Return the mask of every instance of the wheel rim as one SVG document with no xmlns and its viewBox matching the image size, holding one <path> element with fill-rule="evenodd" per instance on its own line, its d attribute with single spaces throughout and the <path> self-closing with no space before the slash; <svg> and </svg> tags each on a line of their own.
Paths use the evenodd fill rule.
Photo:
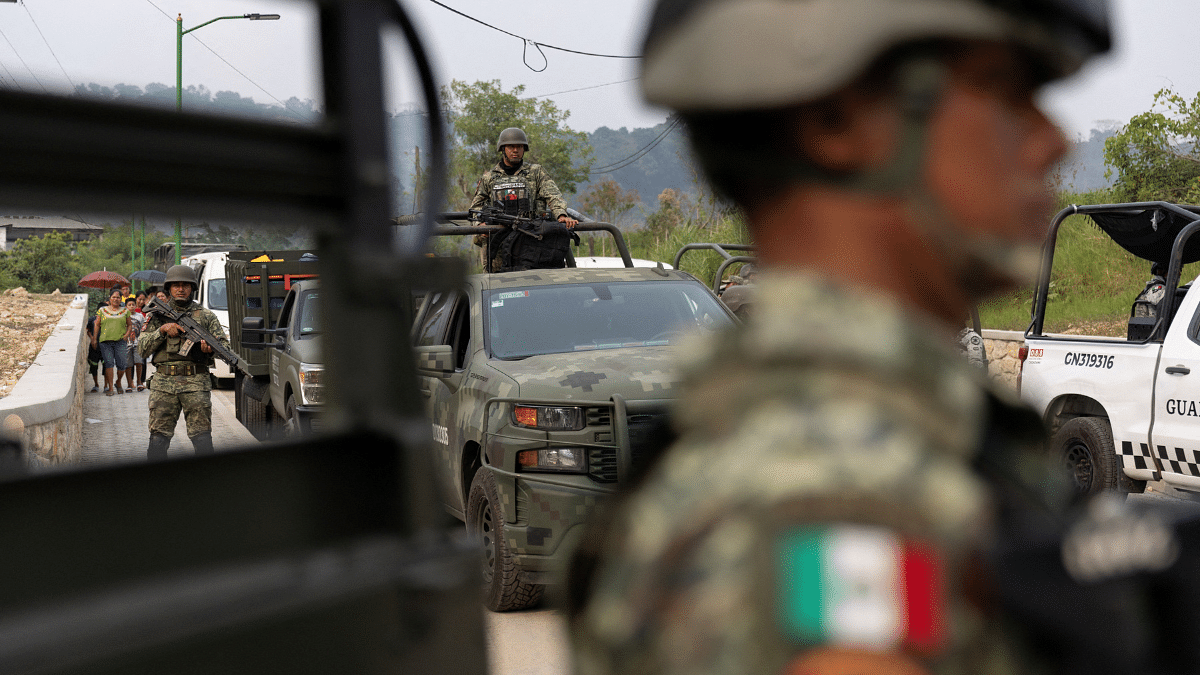
<svg viewBox="0 0 1200 675">
<path fill-rule="evenodd" d="M 1090 450 L 1083 442 L 1073 441 L 1067 447 L 1064 456 L 1064 461 L 1074 481 L 1076 488 L 1081 492 L 1087 492 L 1092 486 L 1094 474 L 1094 466 Z"/>
<path fill-rule="evenodd" d="M 489 501 L 484 501 L 480 509 L 479 524 L 479 534 L 484 551 L 483 576 L 485 584 L 491 584 L 493 578 L 495 562 L 495 541 L 496 533 L 493 512 Z"/>
</svg>

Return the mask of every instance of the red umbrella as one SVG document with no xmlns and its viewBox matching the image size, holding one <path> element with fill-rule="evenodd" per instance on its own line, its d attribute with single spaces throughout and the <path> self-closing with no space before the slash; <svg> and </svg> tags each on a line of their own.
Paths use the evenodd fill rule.
<svg viewBox="0 0 1200 675">
<path fill-rule="evenodd" d="M 110 271 L 105 270 L 90 273 L 78 281 L 77 285 L 85 287 L 100 289 L 109 289 L 115 286 L 129 285 L 129 282 L 121 275 Z"/>
</svg>

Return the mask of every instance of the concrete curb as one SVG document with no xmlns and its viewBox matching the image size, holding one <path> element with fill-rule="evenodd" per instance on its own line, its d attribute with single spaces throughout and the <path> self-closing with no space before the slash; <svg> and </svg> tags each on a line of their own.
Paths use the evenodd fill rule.
<svg viewBox="0 0 1200 675">
<path fill-rule="evenodd" d="M 86 363 L 87 349 L 86 337 L 87 295 L 79 294 L 75 298 L 46 341 L 42 349 L 8 396 L 0 400 L 0 417 L 6 430 L 21 436 L 26 446 L 37 458 L 30 456 L 32 464 L 72 462 L 79 458 L 81 433 L 80 364 Z"/>
<path fill-rule="evenodd" d="M 981 329 L 981 336 L 985 339 L 1020 342 L 1024 343 L 1024 332 L 1020 331 L 999 330 Z"/>
</svg>

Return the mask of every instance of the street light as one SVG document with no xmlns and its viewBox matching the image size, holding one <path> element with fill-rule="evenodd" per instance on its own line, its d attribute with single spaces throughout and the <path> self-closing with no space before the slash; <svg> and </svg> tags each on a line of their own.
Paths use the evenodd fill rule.
<svg viewBox="0 0 1200 675">
<path fill-rule="evenodd" d="M 220 20 L 233 19 L 264 20 L 280 20 L 280 14 L 270 14 L 250 13 L 238 16 L 239 15 L 217 17 L 186 30 L 182 29 L 183 23 L 181 12 L 177 18 L 177 84 L 176 88 L 177 98 L 177 110 L 182 112 L 182 47 L 184 35 Z M 181 264 L 182 231 L 181 219 L 177 219 L 175 234 L 175 265 Z"/>
</svg>

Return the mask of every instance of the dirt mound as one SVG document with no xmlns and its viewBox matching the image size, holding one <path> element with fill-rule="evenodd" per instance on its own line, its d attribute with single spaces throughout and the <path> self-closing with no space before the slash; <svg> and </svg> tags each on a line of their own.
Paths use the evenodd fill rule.
<svg viewBox="0 0 1200 675">
<path fill-rule="evenodd" d="M 47 339 L 68 308 L 73 296 L 60 294 L 30 294 L 22 288 L 5 291 L 0 297 L 0 397 L 7 396 L 28 367 L 32 364 Z"/>
</svg>

